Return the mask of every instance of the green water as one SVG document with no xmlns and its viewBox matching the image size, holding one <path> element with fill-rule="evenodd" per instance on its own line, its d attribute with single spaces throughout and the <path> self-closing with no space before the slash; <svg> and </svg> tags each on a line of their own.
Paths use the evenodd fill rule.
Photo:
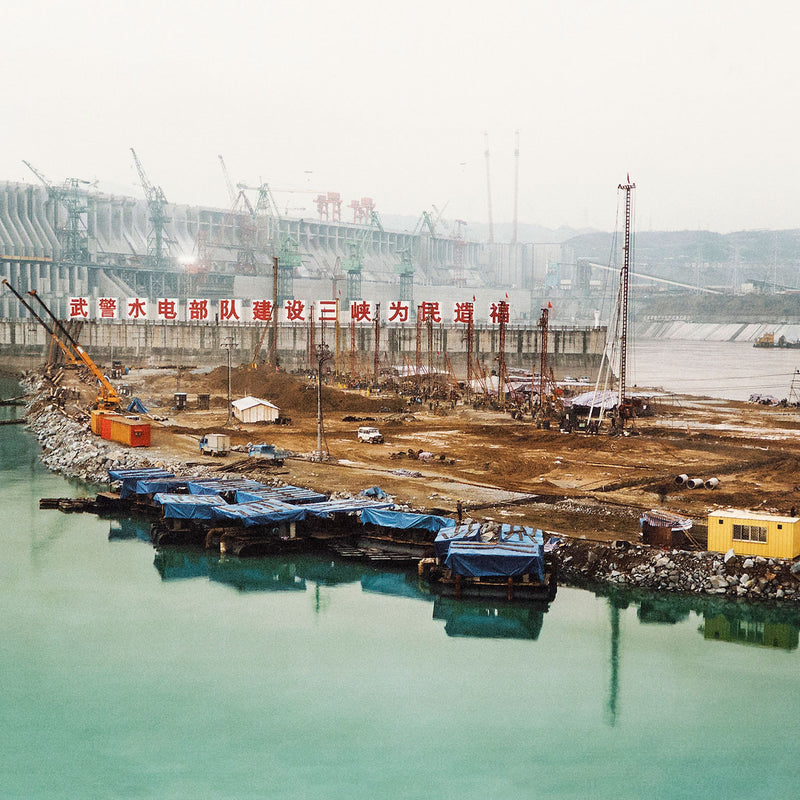
<svg viewBox="0 0 800 800">
<path fill-rule="evenodd" d="M 800 748 L 796 733 L 800 707 L 797 615 L 747 613 L 746 607 L 618 595 L 614 599 L 563 587 L 549 610 L 444 602 L 429 596 L 412 575 L 394 574 L 318 558 L 223 560 L 195 552 L 153 552 L 143 524 L 37 510 L 40 496 L 80 495 L 82 489 L 40 468 L 35 441 L 19 426 L 0 427 L 0 507 L 3 513 L 0 594 L 0 798 L 773 798 L 797 796 Z"/>
</svg>

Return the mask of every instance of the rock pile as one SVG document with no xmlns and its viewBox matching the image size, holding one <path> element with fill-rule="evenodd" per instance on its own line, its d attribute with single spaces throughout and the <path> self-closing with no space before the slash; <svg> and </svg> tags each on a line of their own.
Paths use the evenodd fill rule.
<svg viewBox="0 0 800 800">
<path fill-rule="evenodd" d="M 52 471 L 90 483 L 101 484 L 109 482 L 108 469 L 134 469 L 158 467 L 176 472 L 186 471 L 182 462 L 153 462 L 147 454 L 94 436 L 85 423 L 80 423 L 69 417 L 57 403 L 41 399 L 50 397 L 46 379 L 39 376 L 29 376 L 24 383 L 26 394 L 30 400 L 26 407 L 28 426 L 37 437 L 42 447 L 41 459 L 44 465 Z"/>
<path fill-rule="evenodd" d="M 763 600 L 767 599 L 800 601 L 800 564 L 788 560 L 738 556 L 713 552 L 667 551 L 643 545 L 628 546 L 627 542 L 618 546 L 578 539 L 566 539 L 560 547 L 560 577 L 568 582 L 583 585 L 600 582 L 605 582 L 665 592 L 691 593 Z"/>
</svg>

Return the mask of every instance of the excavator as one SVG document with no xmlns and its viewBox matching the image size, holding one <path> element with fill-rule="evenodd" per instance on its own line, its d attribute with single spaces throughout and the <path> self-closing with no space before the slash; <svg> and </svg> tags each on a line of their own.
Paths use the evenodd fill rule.
<svg viewBox="0 0 800 800">
<path fill-rule="evenodd" d="M 82 347 L 51 312 L 49 308 L 33 289 L 27 294 L 34 298 L 44 310 L 53 323 L 52 327 L 43 319 L 5 278 L 2 282 L 10 290 L 45 330 L 62 351 L 67 362 L 73 365 L 84 365 L 98 382 L 99 390 L 95 404 L 96 409 L 104 411 L 118 411 L 122 401 L 118 393 L 111 383 Z"/>
</svg>

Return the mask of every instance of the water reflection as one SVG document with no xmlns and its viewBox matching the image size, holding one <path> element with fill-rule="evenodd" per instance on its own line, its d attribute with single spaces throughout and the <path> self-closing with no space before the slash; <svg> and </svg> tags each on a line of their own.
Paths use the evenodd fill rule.
<svg viewBox="0 0 800 800">
<path fill-rule="evenodd" d="M 114 519 L 111 523 L 108 537 L 110 541 L 138 539 L 144 541 L 150 542 L 150 530 L 151 524 L 149 520 L 145 520 L 133 518 L 123 518 L 121 519 Z"/>
<path fill-rule="evenodd" d="M 545 614 L 548 608 L 546 604 L 491 604 L 484 600 L 457 600 L 447 597 L 437 597 L 434 602 L 433 619 L 445 620 L 445 631 L 448 636 L 537 640 L 541 631 Z"/>
<path fill-rule="evenodd" d="M 781 606 L 764 603 L 750 603 L 713 596 L 697 595 L 657 595 L 635 590 L 626 590 L 619 587 L 605 587 L 593 590 L 597 597 L 606 597 L 612 607 L 619 609 L 635 606 L 637 610 L 637 617 L 642 624 L 673 625 L 688 621 L 692 614 L 703 619 L 697 630 L 707 640 L 753 645 L 790 650 L 797 649 L 800 636 L 800 609 L 792 606 Z"/>
<path fill-rule="evenodd" d="M 620 612 L 632 606 L 636 608 L 636 617 L 642 625 L 676 625 L 687 622 L 693 614 L 703 619 L 697 630 L 707 641 L 718 641 L 791 651 L 796 650 L 800 636 L 800 609 L 779 607 L 765 604 L 750 604 L 739 601 L 703 596 L 680 596 L 658 595 L 615 587 L 603 587 L 594 590 L 595 596 L 607 598 L 609 609 L 609 681 L 606 714 L 607 723 L 614 728 L 618 716 L 621 658 L 621 637 Z"/>
</svg>

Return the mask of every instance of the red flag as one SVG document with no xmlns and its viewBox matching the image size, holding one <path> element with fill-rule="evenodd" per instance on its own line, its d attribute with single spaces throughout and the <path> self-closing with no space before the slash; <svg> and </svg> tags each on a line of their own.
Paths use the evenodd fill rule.
<svg viewBox="0 0 800 800">
<path fill-rule="evenodd" d="M 553 307 L 551 303 L 549 301 L 548 303 L 548 309 L 552 309 Z"/>
</svg>

